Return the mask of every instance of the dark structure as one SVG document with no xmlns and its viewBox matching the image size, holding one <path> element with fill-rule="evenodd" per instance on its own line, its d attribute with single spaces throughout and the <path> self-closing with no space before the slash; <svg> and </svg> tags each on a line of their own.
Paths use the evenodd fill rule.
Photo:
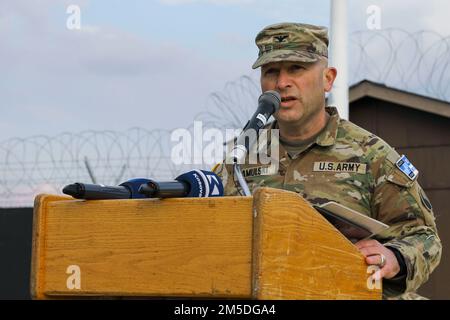
<svg viewBox="0 0 450 320">
<path fill-rule="evenodd" d="M 405 154 L 419 171 L 419 182 L 424 189 L 432 204 L 440 237 L 443 243 L 443 252 L 441 262 L 428 281 L 418 292 L 431 299 L 450 299 L 450 217 L 447 212 L 450 205 L 450 103 L 444 102 L 395 89 L 367 81 L 363 81 L 350 88 L 349 96 L 350 104 L 349 117 L 351 121 L 377 135 L 394 147 L 401 154 Z"/>
<path fill-rule="evenodd" d="M 30 299 L 29 285 L 30 279 L 31 252 L 32 232 L 32 208 L 5 208 L 0 210 L 0 299 Z"/>
</svg>

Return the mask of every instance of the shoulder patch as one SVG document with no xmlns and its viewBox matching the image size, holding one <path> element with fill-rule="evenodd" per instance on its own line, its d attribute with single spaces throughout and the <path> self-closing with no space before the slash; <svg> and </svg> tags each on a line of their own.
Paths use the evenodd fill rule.
<svg viewBox="0 0 450 320">
<path fill-rule="evenodd" d="M 414 181 L 417 177 L 419 173 L 419 172 L 411 163 L 404 154 L 396 162 L 395 164 L 398 169 L 404 174 L 412 181 Z"/>
<path fill-rule="evenodd" d="M 432 206 L 431 203 L 425 193 L 421 188 L 419 194 L 423 205 L 430 211 L 432 210 Z"/>
</svg>

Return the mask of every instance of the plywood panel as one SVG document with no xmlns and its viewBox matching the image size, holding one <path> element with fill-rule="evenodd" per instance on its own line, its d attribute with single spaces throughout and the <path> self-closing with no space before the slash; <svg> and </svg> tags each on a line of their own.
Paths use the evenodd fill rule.
<svg viewBox="0 0 450 320">
<path fill-rule="evenodd" d="M 258 215 L 255 226 L 254 289 L 255 298 L 261 299 L 381 299 L 381 289 L 367 284 L 371 269 L 366 264 L 364 258 L 352 243 L 347 239 L 304 200 L 295 193 L 278 189 L 261 188 L 255 195 L 255 203 Z"/>
<path fill-rule="evenodd" d="M 36 249 L 36 255 L 40 257 L 34 271 L 39 273 L 36 291 L 38 295 L 97 295 L 164 296 L 249 297 L 251 291 L 252 198 L 229 197 L 217 199 L 165 199 L 80 201 L 49 201 L 42 199 L 41 210 L 38 214 L 41 223 L 38 227 L 40 235 L 46 234 L 40 241 L 40 250 Z M 76 287 L 77 266 L 80 271 L 80 287 Z"/>
</svg>

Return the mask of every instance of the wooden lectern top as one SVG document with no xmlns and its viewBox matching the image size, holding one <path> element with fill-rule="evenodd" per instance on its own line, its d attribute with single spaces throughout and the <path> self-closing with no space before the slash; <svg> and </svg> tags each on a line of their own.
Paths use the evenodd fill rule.
<svg viewBox="0 0 450 320">
<path fill-rule="evenodd" d="M 36 196 L 33 221 L 33 244 L 31 286 L 32 297 L 38 299 L 99 296 L 227 298 L 262 299 L 381 299 L 381 290 L 369 281 L 370 271 L 357 249 L 315 210 L 295 193 L 277 189 L 261 188 L 251 197 L 189 198 L 165 199 L 104 200 L 85 201 L 63 196 L 43 195 Z"/>
</svg>

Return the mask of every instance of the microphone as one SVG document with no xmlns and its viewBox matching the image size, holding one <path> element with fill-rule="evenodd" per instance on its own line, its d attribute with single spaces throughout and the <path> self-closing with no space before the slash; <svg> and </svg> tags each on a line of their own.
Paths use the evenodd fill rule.
<svg viewBox="0 0 450 320">
<path fill-rule="evenodd" d="M 150 198 L 161 198 L 184 197 L 219 197 L 224 195 L 224 188 L 221 179 L 213 172 L 201 170 L 192 170 L 175 178 L 176 181 L 158 182 L 151 180 L 141 185 L 138 192 Z"/>
<path fill-rule="evenodd" d="M 142 198 L 146 198 L 145 195 L 139 193 L 138 190 L 141 185 L 150 181 L 149 179 L 141 178 L 137 178 L 126 181 L 118 186 L 107 186 L 99 184 L 94 184 L 76 183 L 68 185 L 63 188 L 63 193 L 71 196 L 78 199 L 94 200 L 107 199 L 119 199 Z"/>
<path fill-rule="evenodd" d="M 279 109 L 281 101 L 281 95 L 276 91 L 271 90 L 263 93 L 258 100 L 258 107 L 255 113 L 247 123 L 237 140 L 236 145 L 231 151 L 230 156 L 234 163 L 243 163 L 247 154 L 252 146 L 255 142 L 260 130 L 265 126 L 269 118 Z M 251 135 L 247 135 L 248 131 Z M 251 133 L 250 130 L 255 130 Z"/>
<path fill-rule="evenodd" d="M 177 177 L 174 181 L 158 182 L 152 179 L 138 178 L 129 180 L 117 186 L 108 186 L 96 184 L 75 183 L 68 185 L 63 188 L 63 193 L 78 199 L 94 200 L 109 199 L 125 199 L 148 198 L 192 197 L 218 197 L 224 195 L 224 188 L 221 179 L 213 172 L 201 170 L 192 170 Z"/>
</svg>

